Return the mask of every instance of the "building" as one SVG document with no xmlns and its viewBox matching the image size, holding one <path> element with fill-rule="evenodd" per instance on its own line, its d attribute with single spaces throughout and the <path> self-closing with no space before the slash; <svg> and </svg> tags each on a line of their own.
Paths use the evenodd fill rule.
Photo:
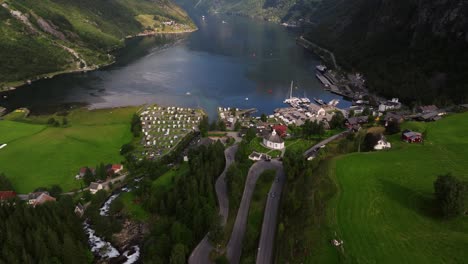
<svg viewBox="0 0 468 264">
<path fill-rule="evenodd" d="M 275 132 L 277 131 L 273 129 L 272 133 L 268 135 L 263 138 L 263 144 L 268 148 L 278 150 L 284 149 L 284 142 L 282 138 Z"/>
<path fill-rule="evenodd" d="M 94 176 L 95 174 L 95 169 L 86 167 L 82 167 L 81 169 L 80 167 L 79 173 L 74 177 L 77 179 L 82 179 L 85 175 L 87 170 L 89 169 Z"/>
<path fill-rule="evenodd" d="M 79 202 L 76 206 L 74 211 L 77 216 L 82 217 L 84 214 L 85 209 L 83 205 L 80 203 Z"/>
<path fill-rule="evenodd" d="M 93 182 L 92 182 L 89 187 L 89 189 L 92 195 L 93 194 L 94 194 L 100 190 L 104 189 L 103 188 L 103 185 L 101 183 Z"/>
<path fill-rule="evenodd" d="M 268 155 L 263 153 L 259 153 L 254 151 L 255 152 L 253 152 L 249 155 L 249 159 L 253 161 L 257 161 L 264 160 L 269 161 L 271 160 L 271 156 Z"/>
<path fill-rule="evenodd" d="M 387 149 L 391 148 L 391 143 L 387 141 L 385 137 L 382 135 L 381 134 L 381 138 L 374 147 L 374 150 L 380 150 Z"/>
<path fill-rule="evenodd" d="M 28 204 L 31 205 L 35 204 L 37 199 L 43 194 L 47 194 L 47 195 L 50 193 L 46 192 L 33 192 L 28 194 Z"/>
<path fill-rule="evenodd" d="M 36 205 L 41 205 L 47 202 L 55 202 L 56 200 L 57 199 L 51 196 L 46 192 L 42 192 L 31 204 L 31 200 L 29 200 L 29 204 L 33 206 L 34 207 L 38 206 Z"/>
<path fill-rule="evenodd" d="M 287 134 L 287 126 L 283 125 L 274 125 L 273 128 L 278 134 L 281 137 L 285 137 Z"/>
<path fill-rule="evenodd" d="M 13 199 L 17 196 L 16 192 L 12 191 L 0 191 L 0 204 L 9 200 Z"/>
<path fill-rule="evenodd" d="M 423 138 L 421 133 L 412 131 L 410 130 L 406 130 L 402 132 L 402 140 L 407 142 L 410 143 L 419 143 L 423 141 Z"/>
<path fill-rule="evenodd" d="M 419 106 L 417 109 L 418 112 L 421 113 L 425 114 L 427 113 L 436 112 L 440 109 L 437 106 L 433 105 L 427 105 L 425 106 Z"/>
<path fill-rule="evenodd" d="M 111 168 L 115 174 L 116 174 L 120 173 L 123 169 L 124 168 L 122 164 L 113 164 Z"/>
<path fill-rule="evenodd" d="M 385 115 L 384 120 L 387 124 L 387 122 L 397 121 L 398 123 L 402 123 L 404 120 L 404 116 L 398 113 L 394 112 L 389 112 Z"/>
<path fill-rule="evenodd" d="M 385 102 L 381 102 L 379 106 L 379 112 L 384 112 L 390 110 L 396 109 L 400 109 L 401 107 L 401 103 L 400 103 L 398 98 L 392 98 L 394 99 Z"/>
</svg>

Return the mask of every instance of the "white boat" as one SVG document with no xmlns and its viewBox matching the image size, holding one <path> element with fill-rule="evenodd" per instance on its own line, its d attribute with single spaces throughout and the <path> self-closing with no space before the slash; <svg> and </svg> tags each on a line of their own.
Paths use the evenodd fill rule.
<svg viewBox="0 0 468 264">
<path fill-rule="evenodd" d="M 190 92 L 186 92 L 186 96 L 187 94 L 188 96 L 192 94 Z"/>
<path fill-rule="evenodd" d="M 300 99 L 292 96 L 293 82 L 294 81 L 291 81 L 290 92 L 289 98 L 286 99 L 285 98 L 284 103 L 289 104 L 296 104 L 300 102 L 302 100 Z"/>
<path fill-rule="evenodd" d="M 227 22 L 223 20 L 222 23 L 224 24 L 228 23 Z"/>
<path fill-rule="evenodd" d="M 329 106 L 333 106 L 334 107 L 339 104 L 340 101 L 338 99 L 335 99 L 331 100 L 328 104 Z"/>
<path fill-rule="evenodd" d="M 244 99 L 247 101 L 250 99 L 247 97 Z"/>
</svg>

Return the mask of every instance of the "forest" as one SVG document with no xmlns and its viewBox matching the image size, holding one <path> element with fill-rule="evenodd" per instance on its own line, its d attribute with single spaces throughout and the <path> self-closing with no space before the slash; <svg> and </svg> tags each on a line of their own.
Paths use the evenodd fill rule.
<svg viewBox="0 0 468 264">
<path fill-rule="evenodd" d="M 86 237 L 83 231 L 82 224 L 79 218 L 75 216 L 73 203 L 70 197 L 63 197 L 56 202 L 50 202 L 34 208 L 21 202 L 0 204 L 0 240 L 2 244 L 0 254 L 0 263 L 68 263 L 75 263 L 79 264 L 92 262 L 93 256 L 88 247 Z"/>
<path fill-rule="evenodd" d="M 162 187 L 152 188 L 150 180 L 143 182 L 138 194 L 141 198 L 143 207 L 153 215 L 155 221 L 151 222 L 150 233 L 145 240 L 143 250 L 143 262 L 148 263 L 169 263 L 174 264 L 185 263 L 189 253 L 211 228 L 216 227 L 219 219 L 218 215 L 214 183 L 224 168 L 225 163 L 224 154 L 224 146 L 219 142 L 207 146 L 203 146 L 190 150 L 188 154 L 189 173 L 177 175 L 171 188 Z M 159 172 L 155 170 L 153 178 L 157 178 Z"/>
</svg>

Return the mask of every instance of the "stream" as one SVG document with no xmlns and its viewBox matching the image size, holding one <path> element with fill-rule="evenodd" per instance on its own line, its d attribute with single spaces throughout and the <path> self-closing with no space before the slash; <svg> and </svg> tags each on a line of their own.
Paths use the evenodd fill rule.
<svg viewBox="0 0 468 264">
<path fill-rule="evenodd" d="M 91 251 L 102 260 L 113 260 L 120 257 L 120 258 L 125 259 L 125 262 L 118 262 L 125 264 L 131 264 L 135 263 L 139 260 L 140 254 L 140 248 L 138 245 L 128 246 L 129 249 L 121 253 L 111 243 L 107 241 L 103 238 L 96 235 L 96 231 L 91 227 L 86 219 L 83 224 L 83 228 L 85 233 L 88 237 L 88 243 L 91 247 Z M 120 191 L 110 196 L 99 210 L 101 216 L 109 216 L 109 212 L 110 206 L 114 200 L 120 196 L 121 192 L 128 192 L 132 189 L 124 187 L 117 191 Z"/>
</svg>

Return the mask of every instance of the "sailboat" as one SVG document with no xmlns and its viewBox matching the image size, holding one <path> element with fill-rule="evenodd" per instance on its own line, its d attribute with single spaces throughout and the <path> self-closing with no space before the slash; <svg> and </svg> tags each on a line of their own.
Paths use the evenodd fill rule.
<svg viewBox="0 0 468 264">
<path fill-rule="evenodd" d="M 301 100 L 299 98 L 295 97 L 292 96 L 293 85 L 293 81 L 291 81 L 290 89 L 289 98 L 286 98 L 284 101 L 285 104 L 290 104 L 297 103 Z"/>
</svg>

